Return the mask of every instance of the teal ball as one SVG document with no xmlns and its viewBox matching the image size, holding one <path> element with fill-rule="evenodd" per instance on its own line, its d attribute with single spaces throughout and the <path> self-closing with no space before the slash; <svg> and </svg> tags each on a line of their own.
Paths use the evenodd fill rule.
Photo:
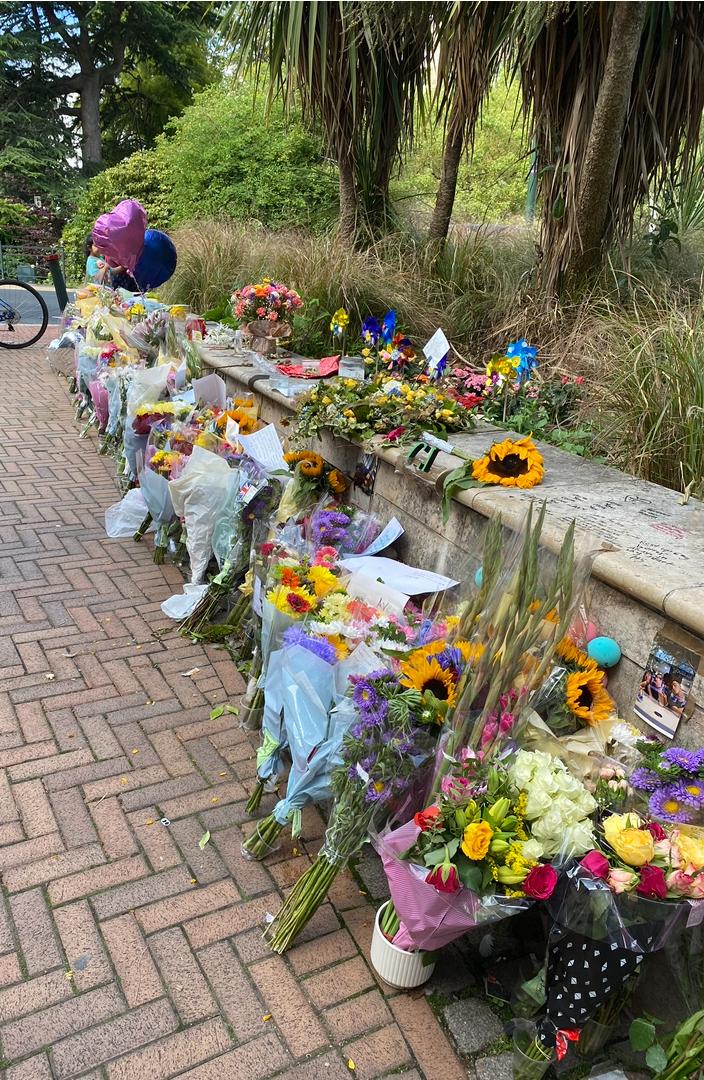
<svg viewBox="0 0 704 1080">
<path fill-rule="evenodd" d="M 481 588 L 483 583 L 483 568 L 480 566 L 475 573 L 474 577 L 474 581 L 477 588 Z"/>
<path fill-rule="evenodd" d="M 621 649 L 617 642 L 611 638 L 602 636 L 593 638 L 587 645 L 587 653 L 601 668 L 610 668 L 615 666 L 621 659 Z"/>
</svg>

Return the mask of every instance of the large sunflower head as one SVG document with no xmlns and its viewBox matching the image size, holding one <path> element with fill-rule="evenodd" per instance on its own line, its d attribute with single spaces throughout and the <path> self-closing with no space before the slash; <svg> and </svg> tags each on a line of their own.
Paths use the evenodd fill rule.
<svg viewBox="0 0 704 1080">
<path fill-rule="evenodd" d="M 567 707 L 573 715 L 590 726 L 595 726 L 605 721 L 612 715 L 614 708 L 614 702 L 603 686 L 603 671 L 597 670 L 577 671 L 567 676 L 565 687 L 565 699 Z"/>
<path fill-rule="evenodd" d="M 332 469 L 328 474 L 327 481 L 331 491 L 335 494 L 343 494 L 347 488 L 347 481 L 343 474 L 337 469 Z"/>
<path fill-rule="evenodd" d="M 301 476 L 309 478 L 316 478 L 322 475 L 323 468 L 323 459 L 318 455 L 313 454 L 308 458 L 301 461 L 298 466 Z"/>
<path fill-rule="evenodd" d="M 507 439 L 502 442 L 493 444 L 487 454 L 473 462 L 473 478 L 483 483 L 510 487 L 531 488 L 542 481 L 544 474 L 543 458 L 531 439 L 526 438 L 518 440 Z"/>
<path fill-rule="evenodd" d="M 403 686 L 417 690 L 423 695 L 429 694 L 446 709 L 454 704 L 456 696 L 455 678 L 450 670 L 445 670 L 437 660 L 425 650 L 417 650 L 401 663 L 400 668 L 401 672 L 400 681 Z"/>
</svg>

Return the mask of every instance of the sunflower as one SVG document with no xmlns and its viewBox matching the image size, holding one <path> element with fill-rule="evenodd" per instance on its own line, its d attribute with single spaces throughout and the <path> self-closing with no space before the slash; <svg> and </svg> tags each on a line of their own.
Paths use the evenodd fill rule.
<svg viewBox="0 0 704 1080">
<path fill-rule="evenodd" d="M 602 684 L 603 672 L 598 670 L 580 671 L 568 675 L 565 685 L 565 699 L 567 707 L 574 716 L 591 726 L 595 726 L 609 718 L 614 710 L 614 703 Z"/>
<path fill-rule="evenodd" d="M 531 488 L 542 481 L 544 474 L 543 457 L 529 438 L 517 440 L 507 439 L 500 443 L 494 443 L 486 455 L 473 461 L 472 477 L 482 483 L 499 485 L 508 487 Z"/>
<path fill-rule="evenodd" d="M 426 650 L 417 650 L 405 661 L 400 664 L 401 674 L 400 681 L 403 686 L 417 690 L 422 694 L 428 692 L 440 702 L 447 703 L 448 707 L 454 704 L 456 696 L 455 680 L 451 671 L 444 670 L 436 659 L 431 656 L 424 655 Z"/>
<path fill-rule="evenodd" d="M 311 457 L 301 460 L 298 466 L 301 476 L 308 478 L 317 478 L 322 474 L 323 468 L 323 459 L 318 455 L 312 455 Z"/>
<path fill-rule="evenodd" d="M 332 469 L 326 478 L 331 491 L 335 494 L 341 494 L 345 492 L 347 488 L 347 481 L 343 474 L 337 469 Z"/>
<path fill-rule="evenodd" d="M 567 663 L 575 666 L 587 672 L 595 672 L 597 669 L 597 664 L 588 654 L 575 645 L 569 637 L 565 635 L 555 647 L 555 653 Z"/>
</svg>

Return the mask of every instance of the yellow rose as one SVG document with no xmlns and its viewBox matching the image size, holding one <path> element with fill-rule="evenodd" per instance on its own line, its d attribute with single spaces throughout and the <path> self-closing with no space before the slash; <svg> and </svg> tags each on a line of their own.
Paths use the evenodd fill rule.
<svg viewBox="0 0 704 1080">
<path fill-rule="evenodd" d="M 479 861 L 486 857 L 493 834 L 491 826 L 486 822 L 480 821 L 467 826 L 464 832 L 461 849 L 468 858 L 475 861 Z"/>
<path fill-rule="evenodd" d="M 683 863 L 690 865 L 696 870 L 700 870 L 704 869 L 704 839 L 680 833 L 676 845 L 679 850 Z"/>
<path fill-rule="evenodd" d="M 643 822 L 638 815 L 634 813 L 628 813 L 626 814 L 613 814 L 604 820 L 603 825 L 604 836 L 608 844 L 614 846 L 614 838 L 617 838 L 624 829 L 639 829 Z"/>
<path fill-rule="evenodd" d="M 629 866 L 641 866 L 652 861 L 654 854 L 654 839 L 649 831 L 636 828 L 625 828 L 610 841 L 611 845 L 619 858 Z"/>
</svg>

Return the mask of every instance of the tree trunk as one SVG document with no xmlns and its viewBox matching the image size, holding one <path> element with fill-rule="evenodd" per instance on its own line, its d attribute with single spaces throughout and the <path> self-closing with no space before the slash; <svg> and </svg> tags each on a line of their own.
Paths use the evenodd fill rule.
<svg viewBox="0 0 704 1080">
<path fill-rule="evenodd" d="M 339 216 L 338 233 L 340 238 L 346 242 L 353 242 L 356 238 L 358 222 L 358 207 L 353 164 L 349 156 L 340 154 L 338 159 L 339 179 Z"/>
<path fill-rule="evenodd" d="M 450 118 L 444 145 L 441 177 L 437 192 L 435 205 L 428 231 L 428 241 L 440 248 L 446 241 L 452 216 L 456 192 L 459 168 L 462 155 L 464 142 L 461 127 L 455 120 L 453 106 L 453 113 Z"/>
<path fill-rule="evenodd" d="M 646 16 L 646 3 L 626 1 L 615 5 L 608 52 L 594 113 L 578 191 L 575 218 L 578 240 L 567 261 L 564 275 L 568 280 L 591 271 L 601 264 L 609 211 L 609 204 L 630 98 L 632 84 Z"/>
<path fill-rule="evenodd" d="M 93 71 L 86 77 L 80 92 L 80 103 L 82 170 L 85 176 L 91 176 L 100 171 L 102 164 L 102 142 L 100 112 L 100 75 L 99 71 Z"/>
</svg>

